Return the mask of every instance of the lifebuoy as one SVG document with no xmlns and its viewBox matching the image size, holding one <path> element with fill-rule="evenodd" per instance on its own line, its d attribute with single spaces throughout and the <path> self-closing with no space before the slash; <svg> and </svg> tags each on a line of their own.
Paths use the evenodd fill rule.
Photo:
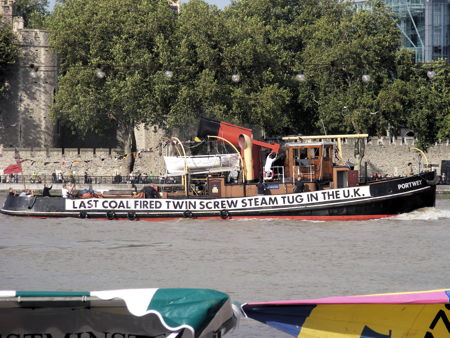
<svg viewBox="0 0 450 338">
<path fill-rule="evenodd" d="M 272 179 L 274 175 L 273 170 L 267 170 L 269 171 L 264 171 L 264 179 L 269 180 L 271 180 Z"/>
<path fill-rule="evenodd" d="M 113 220 L 116 216 L 115 212 L 110 210 L 110 211 L 107 212 L 106 215 L 109 220 Z"/>
<path fill-rule="evenodd" d="M 183 212 L 183 216 L 186 218 L 192 218 L 193 216 L 192 211 L 188 210 L 187 210 Z"/>
<path fill-rule="evenodd" d="M 133 211 L 131 211 L 127 213 L 127 216 L 129 220 L 135 220 L 136 218 L 136 213 Z"/>
<path fill-rule="evenodd" d="M 79 216 L 79 218 L 84 219 L 88 217 L 88 215 L 86 211 L 80 211 Z"/>
<path fill-rule="evenodd" d="M 223 219 L 228 219 L 230 217 L 230 213 L 226 210 L 221 210 L 220 213 L 220 217 Z"/>
</svg>

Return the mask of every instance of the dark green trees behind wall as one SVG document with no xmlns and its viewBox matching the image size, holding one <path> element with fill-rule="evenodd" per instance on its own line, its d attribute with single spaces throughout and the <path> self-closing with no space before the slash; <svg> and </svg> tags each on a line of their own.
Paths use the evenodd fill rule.
<svg viewBox="0 0 450 338">
<path fill-rule="evenodd" d="M 23 17 L 24 21 L 25 28 L 36 29 L 46 29 L 46 20 L 49 16 L 49 12 L 48 8 L 49 2 L 48 0 L 16 0 L 16 15 Z"/>
<path fill-rule="evenodd" d="M 9 85 L 6 79 L 6 73 L 10 70 L 12 65 L 16 62 L 20 54 L 19 51 L 18 42 L 15 36 L 12 31 L 12 27 L 7 24 L 3 24 L 0 16 L 0 98 L 7 95 L 7 92 L 9 88 Z"/>
<path fill-rule="evenodd" d="M 51 42 L 59 55 L 61 66 L 58 91 L 53 111 L 55 116 L 78 130 L 100 132 L 110 125 L 117 125 L 129 147 L 133 127 L 140 123 L 182 127 L 195 124 L 201 115 L 237 123 L 259 126 L 272 135 L 294 133 L 368 132 L 372 135 L 385 134 L 386 130 L 397 135 L 402 127 L 414 128 L 423 147 L 438 139 L 448 138 L 450 129 L 448 79 L 448 62 L 426 67 L 436 67 L 433 81 L 427 75 L 427 71 L 411 62 L 411 53 L 398 50 L 400 34 L 393 17 L 381 2 L 375 2 L 370 10 L 356 10 L 347 4 L 333 0 L 247 0 L 235 1 L 223 11 L 200 0 L 192 0 L 183 4 L 179 14 L 169 8 L 166 0 L 63 0 L 50 17 Z M 106 77 L 100 79 L 93 74 L 100 69 Z"/>
<path fill-rule="evenodd" d="M 71 126 L 81 134 L 109 132 L 112 127 L 116 127 L 126 153 L 131 153 L 134 139 L 133 128 L 143 122 L 152 123 L 165 121 L 170 107 L 170 96 L 174 93 L 166 84 L 164 73 L 174 49 L 172 37 L 175 33 L 175 12 L 167 6 L 167 0 L 66 0 L 61 6 L 57 6 L 49 21 L 51 36 L 51 44 L 58 53 L 60 62 L 60 72 L 58 88 L 53 109 L 54 116 L 67 126 Z M 130 169 L 133 164 L 131 155 Z"/>
</svg>

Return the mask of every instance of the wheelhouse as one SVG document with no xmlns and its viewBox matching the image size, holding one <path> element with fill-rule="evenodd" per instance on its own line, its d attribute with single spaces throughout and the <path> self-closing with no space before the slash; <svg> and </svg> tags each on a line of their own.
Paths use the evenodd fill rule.
<svg viewBox="0 0 450 338">
<path fill-rule="evenodd" d="M 317 181 L 331 181 L 333 174 L 333 151 L 334 143 L 329 142 L 299 143 L 289 143 L 285 144 L 285 160 L 284 164 L 286 176 L 292 178 L 294 181 L 300 179 L 310 182 Z"/>
</svg>

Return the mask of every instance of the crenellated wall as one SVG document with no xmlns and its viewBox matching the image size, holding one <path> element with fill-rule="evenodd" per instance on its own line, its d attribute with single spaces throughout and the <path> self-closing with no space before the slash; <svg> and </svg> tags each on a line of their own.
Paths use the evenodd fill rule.
<svg viewBox="0 0 450 338">
<path fill-rule="evenodd" d="M 54 172 L 71 173 L 82 176 L 86 172 L 92 176 L 112 176 L 121 171 L 127 162 L 121 157 L 122 153 L 120 149 L 92 148 L 16 148 L 0 148 L 0 174 L 3 174 L 3 169 L 15 162 L 18 157 L 22 160 L 23 175 L 37 174 L 42 175 L 50 175 Z M 362 162 L 363 166 L 367 161 L 368 175 L 375 173 L 382 175 L 403 175 L 408 162 L 412 163 L 415 171 L 419 171 L 419 152 L 414 150 L 414 139 L 408 139 L 402 142 L 392 142 L 386 138 L 369 141 L 365 147 L 365 155 Z M 164 150 L 156 142 L 144 150 L 129 156 L 135 156 L 135 172 L 159 175 L 165 173 L 163 158 Z M 440 172 L 441 160 L 450 160 L 450 143 L 432 145 L 426 154 L 429 162 Z M 343 155 L 345 160 L 356 163 L 354 156 L 354 141 L 343 142 Z M 421 168 L 425 165 L 425 160 L 421 159 Z"/>
<path fill-rule="evenodd" d="M 11 164 L 16 163 L 16 159 L 20 159 L 22 164 L 23 175 L 49 175 L 60 172 L 64 175 L 72 174 L 78 176 L 83 176 L 86 171 L 91 176 L 113 176 L 117 173 L 121 173 L 123 168 L 127 164 L 120 149 L 94 148 L 30 148 L 0 148 L 0 175 L 4 174 L 2 170 Z M 163 160 L 158 151 L 144 151 L 135 155 L 135 171 L 157 175 L 164 172 Z"/>
<path fill-rule="evenodd" d="M 387 137 L 381 138 L 372 138 L 365 146 L 365 154 L 362 161 L 362 165 L 367 162 L 368 175 L 370 176 L 375 173 L 382 175 L 391 175 L 395 176 L 405 174 L 406 167 L 409 161 L 412 163 L 414 171 L 417 172 L 422 168 L 426 162 L 415 148 L 417 147 L 413 138 L 391 139 Z M 444 143 L 437 144 L 429 148 L 425 154 L 430 165 L 440 173 L 441 160 L 450 160 L 450 145 L 448 141 Z M 343 153 L 344 159 L 356 163 L 354 156 L 354 141 L 349 141 L 343 144 Z"/>
</svg>

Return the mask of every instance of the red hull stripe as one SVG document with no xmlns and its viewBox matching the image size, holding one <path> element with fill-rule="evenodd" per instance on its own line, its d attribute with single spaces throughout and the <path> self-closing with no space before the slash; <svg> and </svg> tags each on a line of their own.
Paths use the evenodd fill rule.
<svg viewBox="0 0 450 338">
<path fill-rule="evenodd" d="M 327 221 L 360 221 L 367 220 L 378 219 L 397 216 L 393 214 L 392 215 L 389 214 L 385 215 L 354 215 L 332 216 L 231 216 L 227 219 L 281 219 L 292 220 Z M 182 217 L 176 218 L 142 218 L 138 217 L 137 219 L 144 221 L 164 221 L 176 219 L 183 219 Z M 195 217 L 194 215 L 193 219 L 221 219 L 221 216 L 207 217 Z"/>
<path fill-rule="evenodd" d="M 354 215 L 332 216 L 232 216 L 223 220 L 234 219 L 278 219 L 295 220 L 318 221 L 360 221 L 367 220 L 378 219 L 397 216 L 393 214 L 392 215 L 388 214 L 386 215 Z M 167 221 L 181 219 L 188 219 L 190 218 L 178 217 L 141 217 L 137 216 L 135 220 L 144 221 L 154 222 Z M 223 219 L 219 216 L 196 217 L 195 216 L 191 219 Z M 40 219 L 53 218 L 63 218 L 68 216 L 45 217 L 47 216 L 30 216 L 28 217 Z M 89 217 L 88 215 L 88 219 L 109 220 L 108 218 L 102 217 Z M 112 219 L 115 220 L 128 220 L 125 216 Z"/>
</svg>

